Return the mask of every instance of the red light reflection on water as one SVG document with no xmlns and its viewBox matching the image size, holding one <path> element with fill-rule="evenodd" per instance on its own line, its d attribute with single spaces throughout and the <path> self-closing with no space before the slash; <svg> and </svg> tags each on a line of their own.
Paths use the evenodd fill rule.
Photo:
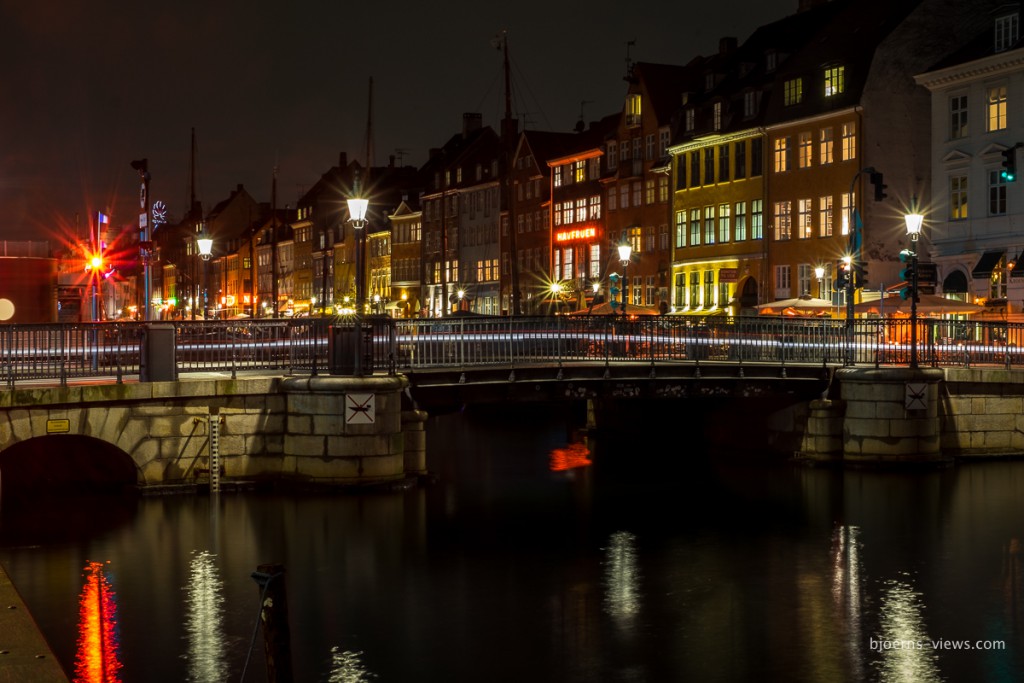
<svg viewBox="0 0 1024 683">
<path fill-rule="evenodd" d="M 120 683 L 119 671 L 122 666 L 118 658 L 118 645 L 116 633 L 116 596 L 103 572 L 103 563 L 91 561 L 85 568 L 85 581 L 80 598 L 79 631 L 74 683 Z"/>
<path fill-rule="evenodd" d="M 550 453 L 549 458 L 549 469 L 554 472 L 559 472 L 574 469 L 586 467 L 592 464 L 590 457 L 590 449 L 583 443 L 574 443 L 564 448 L 553 449 Z"/>
</svg>

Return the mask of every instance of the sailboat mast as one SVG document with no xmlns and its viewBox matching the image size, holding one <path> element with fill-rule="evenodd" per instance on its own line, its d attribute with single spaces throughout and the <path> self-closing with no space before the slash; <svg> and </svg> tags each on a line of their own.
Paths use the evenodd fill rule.
<svg viewBox="0 0 1024 683">
<path fill-rule="evenodd" d="M 505 108 L 502 135 L 504 145 L 505 161 L 504 168 L 508 217 L 509 252 L 510 272 L 510 315 L 515 316 L 521 313 L 520 304 L 519 269 L 517 254 L 517 245 L 514 210 L 513 161 L 515 142 L 515 123 L 512 117 L 511 85 L 507 31 L 502 34 L 505 89 Z"/>
<path fill-rule="evenodd" d="M 279 304 L 278 277 L 278 261 L 277 238 L 278 233 L 277 224 L 277 210 L 276 206 L 277 188 L 277 165 L 273 167 L 272 190 L 271 236 L 271 275 L 272 305 L 273 307 L 272 316 L 276 318 L 279 314 L 278 308 Z"/>
</svg>

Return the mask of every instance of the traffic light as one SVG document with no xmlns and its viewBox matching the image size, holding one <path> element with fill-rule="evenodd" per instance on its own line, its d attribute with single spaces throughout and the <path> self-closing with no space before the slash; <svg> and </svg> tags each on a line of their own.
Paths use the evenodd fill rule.
<svg viewBox="0 0 1024 683">
<path fill-rule="evenodd" d="M 870 181 L 874 186 L 874 201 L 881 201 L 887 197 L 886 190 L 887 186 L 883 181 L 883 175 L 881 172 L 873 171 L 869 174 Z"/>
<path fill-rule="evenodd" d="M 834 273 L 835 271 L 836 275 L 834 283 L 834 290 L 839 291 L 844 290 L 850 282 L 849 263 L 843 260 L 836 261 Z"/>
<path fill-rule="evenodd" d="M 619 306 L 618 296 L 621 290 L 618 285 L 619 281 L 619 275 L 616 273 L 609 274 L 611 300 L 609 303 L 613 310 Z"/>
<path fill-rule="evenodd" d="M 899 292 L 901 299 L 907 300 L 912 297 L 916 298 L 917 274 L 917 253 L 910 249 L 903 249 L 899 255 L 899 259 L 904 265 L 900 272 L 900 276 L 904 281 L 904 285 Z"/>
<path fill-rule="evenodd" d="M 1002 165 L 1001 178 L 1007 182 L 1014 182 L 1017 174 L 1016 163 L 1016 155 L 1017 145 L 1002 151 L 1003 160 Z"/>
<path fill-rule="evenodd" d="M 865 287 L 868 283 L 866 265 L 866 263 L 862 261 L 853 261 L 853 273 L 855 286 L 859 288 Z"/>
<path fill-rule="evenodd" d="M 90 272 L 99 273 L 104 269 L 104 264 L 102 255 L 98 253 L 90 254 L 87 254 L 85 264 L 85 270 Z"/>
</svg>

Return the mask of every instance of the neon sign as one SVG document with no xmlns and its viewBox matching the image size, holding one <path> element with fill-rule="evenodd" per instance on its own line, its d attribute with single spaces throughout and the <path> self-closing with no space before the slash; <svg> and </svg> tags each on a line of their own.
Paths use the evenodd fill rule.
<svg viewBox="0 0 1024 683">
<path fill-rule="evenodd" d="M 555 241 L 560 242 L 587 239 L 592 238 L 596 236 L 596 228 L 592 227 L 587 228 L 580 228 L 564 230 L 555 233 Z"/>
</svg>

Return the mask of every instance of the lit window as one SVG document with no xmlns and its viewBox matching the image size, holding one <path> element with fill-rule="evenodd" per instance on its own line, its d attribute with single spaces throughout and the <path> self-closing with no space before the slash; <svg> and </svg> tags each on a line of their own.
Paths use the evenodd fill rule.
<svg viewBox="0 0 1024 683">
<path fill-rule="evenodd" d="M 825 97 L 831 97 L 843 93 L 845 89 L 845 69 L 843 66 L 827 67 L 824 73 L 824 93 Z"/>
<path fill-rule="evenodd" d="M 792 228 L 791 202 L 787 201 L 774 202 L 774 239 L 777 241 L 791 240 Z"/>
<path fill-rule="evenodd" d="M 798 199 L 798 237 L 801 239 L 807 239 L 813 236 L 813 203 L 811 199 Z"/>
<path fill-rule="evenodd" d="M 1007 123 L 1007 91 L 1005 85 L 991 87 L 988 89 L 987 108 L 987 132 L 1006 129 Z"/>
<path fill-rule="evenodd" d="M 813 148 L 812 138 L 810 132 L 802 132 L 798 134 L 798 146 L 797 150 L 798 164 L 799 168 L 807 168 L 811 166 L 812 162 Z"/>
<path fill-rule="evenodd" d="M 773 140 L 773 168 L 775 172 L 784 172 L 788 170 L 788 137 L 780 137 Z"/>
<path fill-rule="evenodd" d="M 802 101 L 802 78 L 795 78 L 784 82 L 784 105 L 787 106 L 798 104 Z"/>
<path fill-rule="evenodd" d="M 626 126 L 631 128 L 640 126 L 641 120 L 641 96 L 638 94 L 629 94 L 626 99 Z"/>
<path fill-rule="evenodd" d="M 856 126 L 854 122 L 850 122 L 842 125 L 841 135 L 842 151 L 842 161 L 849 161 L 856 158 Z"/>
<path fill-rule="evenodd" d="M 832 196 L 828 195 L 819 197 L 818 205 L 820 228 L 820 237 L 831 237 L 833 233 L 832 216 Z"/>
<path fill-rule="evenodd" d="M 950 201 L 950 220 L 962 220 L 968 218 L 968 212 L 967 175 L 951 176 L 950 181 L 949 203 Z"/>
</svg>

